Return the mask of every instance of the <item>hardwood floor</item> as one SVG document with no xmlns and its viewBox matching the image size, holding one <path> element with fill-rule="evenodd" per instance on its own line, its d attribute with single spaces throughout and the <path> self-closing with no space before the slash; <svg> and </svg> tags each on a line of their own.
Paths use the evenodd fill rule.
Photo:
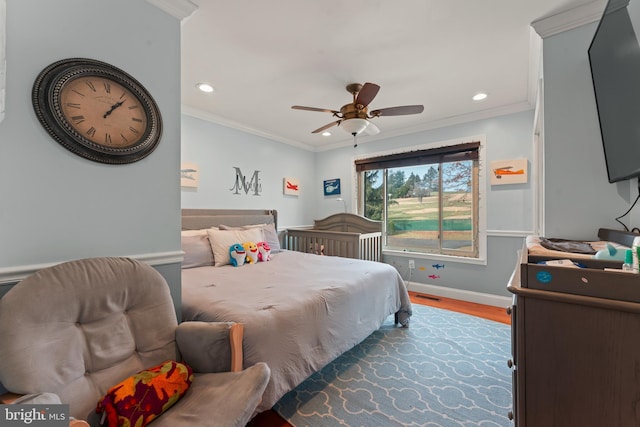
<svg viewBox="0 0 640 427">
<path fill-rule="evenodd" d="M 506 313 L 506 308 L 496 307 L 430 295 L 413 292 L 409 291 L 409 295 L 412 303 L 426 305 L 472 315 L 503 323 L 510 324 L 510 316 Z M 274 411 L 270 410 L 258 414 L 246 427 L 293 427 Z"/>
<path fill-rule="evenodd" d="M 409 291 L 409 295 L 412 303 L 426 305 L 449 310 L 463 313 L 503 323 L 510 324 L 511 320 L 506 311 L 506 307 L 497 307 L 446 298 L 413 292 Z"/>
</svg>

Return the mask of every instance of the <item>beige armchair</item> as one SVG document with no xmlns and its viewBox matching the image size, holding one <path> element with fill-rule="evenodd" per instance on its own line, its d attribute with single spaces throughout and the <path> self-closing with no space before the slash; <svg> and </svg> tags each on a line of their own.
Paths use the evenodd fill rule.
<svg viewBox="0 0 640 427">
<path fill-rule="evenodd" d="M 110 387 L 138 372 L 169 360 L 183 361 L 194 370 L 194 379 L 185 395 L 153 422 L 152 426 L 244 426 L 250 419 L 260 401 L 270 375 L 268 365 L 260 363 L 242 370 L 242 330 L 239 324 L 199 322 L 186 322 L 178 325 L 173 304 L 166 281 L 156 270 L 149 266 L 127 258 L 90 258 L 61 264 L 37 272 L 13 287 L 0 301 L 0 382 L 10 392 L 18 394 L 55 393 L 63 403 L 69 403 L 71 416 L 97 426 L 100 418 L 95 412 L 97 403 Z"/>
</svg>

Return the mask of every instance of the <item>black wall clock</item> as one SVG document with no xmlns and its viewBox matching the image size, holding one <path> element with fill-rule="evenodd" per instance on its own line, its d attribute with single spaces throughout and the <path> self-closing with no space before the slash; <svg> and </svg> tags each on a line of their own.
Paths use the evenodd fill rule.
<svg viewBox="0 0 640 427">
<path fill-rule="evenodd" d="M 53 138 L 66 148 L 78 155 L 97 162 L 112 164 L 122 164 L 135 162 L 147 156 L 156 148 L 162 134 L 162 120 L 157 104 L 147 90 L 134 78 L 122 70 L 112 65 L 92 59 L 72 58 L 58 61 L 50 65 L 41 71 L 34 83 L 32 94 L 32 101 L 35 112 L 40 122 Z"/>
</svg>

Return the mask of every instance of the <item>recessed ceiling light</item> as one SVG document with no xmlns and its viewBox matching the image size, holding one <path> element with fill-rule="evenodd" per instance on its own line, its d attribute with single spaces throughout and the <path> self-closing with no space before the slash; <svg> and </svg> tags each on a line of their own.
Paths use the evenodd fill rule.
<svg viewBox="0 0 640 427">
<path fill-rule="evenodd" d="M 209 93 L 214 92 L 214 87 L 211 85 L 207 83 L 200 83 L 196 84 L 196 86 L 198 89 L 206 93 Z"/>
<path fill-rule="evenodd" d="M 472 99 L 475 101 L 480 101 L 486 99 L 488 95 L 486 93 L 482 93 L 482 92 L 480 93 L 476 93 L 478 94 L 474 95 Z"/>
<path fill-rule="evenodd" d="M 326 131 L 322 133 L 322 136 L 329 137 L 327 136 L 331 136 L 331 132 Z"/>
</svg>

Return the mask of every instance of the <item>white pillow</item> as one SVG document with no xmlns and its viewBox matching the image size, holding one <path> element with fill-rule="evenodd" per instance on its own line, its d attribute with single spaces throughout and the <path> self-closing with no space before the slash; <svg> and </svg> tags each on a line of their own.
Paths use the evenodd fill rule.
<svg viewBox="0 0 640 427">
<path fill-rule="evenodd" d="M 235 230 L 242 229 L 240 230 L 252 229 L 257 228 L 261 230 L 263 235 L 263 241 L 266 241 L 269 245 L 272 253 L 277 253 L 281 251 L 281 247 L 275 226 L 272 222 L 268 224 L 262 224 L 250 225 L 235 227 L 226 226 L 221 224 L 220 227 L 221 230 Z"/>
<path fill-rule="evenodd" d="M 193 236 L 207 236 L 207 230 L 209 229 L 197 229 L 195 230 L 183 230 L 181 231 L 181 235 L 182 237 Z M 211 227 L 211 229 L 219 229 L 216 227 Z"/>
<path fill-rule="evenodd" d="M 237 243 L 242 244 L 246 242 L 251 242 L 256 243 L 264 240 L 262 232 L 258 227 L 253 229 L 239 230 L 232 230 L 210 229 L 207 230 L 212 251 L 213 250 L 215 266 L 223 266 L 231 263 L 230 261 L 229 250 L 232 245 Z"/>
</svg>

